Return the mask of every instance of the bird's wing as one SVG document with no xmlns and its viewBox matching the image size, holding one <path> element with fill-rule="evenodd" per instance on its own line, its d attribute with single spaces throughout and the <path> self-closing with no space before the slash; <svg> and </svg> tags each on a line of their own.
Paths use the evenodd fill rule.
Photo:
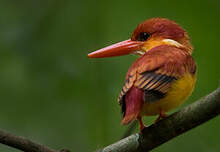
<svg viewBox="0 0 220 152">
<path fill-rule="evenodd" d="M 186 53 L 188 52 L 181 51 L 177 48 L 166 46 L 162 46 L 157 48 L 156 48 L 150 52 L 146 53 L 138 59 L 134 63 L 129 70 L 127 74 L 125 83 L 122 89 L 118 100 L 121 105 L 123 98 L 128 91 L 133 86 L 142 90 L 145 92 L 145 102 L 151 102 L 157 100 L 161 98 L 168 92 L 173 81 L 178 79 L 185 74 L 186 70 L 192 73 L 195 72 L 195 64 L 190 54 Z"/>
</svg>

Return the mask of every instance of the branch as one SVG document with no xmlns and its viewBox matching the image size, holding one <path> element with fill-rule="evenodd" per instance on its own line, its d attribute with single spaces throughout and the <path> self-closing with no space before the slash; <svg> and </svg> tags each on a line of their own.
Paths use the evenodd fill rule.
<svg viewBox="0 0 220 152">
<path fill-rule="evenodd" d="M 42 145 L 41 145 L 23 137 L 16 136 L 1 130 L 0 131 L 0 143 L 4 144 L 17 149 L 21 150 L 25 152 L 69 152 L 69 151 L 64 149 L 59 151 L 54 150 Z"/>
<path fill-rule="evenodd" d="M 141 134 L 134 134 L 113 144 L 106 147 L 98 151 L 101 152 L 144 152 L 149 151 L 160 145 L 181 134 L 211 119 L 220 114 L 220 87 L 213 92 L 194 103 L 190 105 L 162 120 L 157 123 L 150 126 L 144 129 Z"/>
</svg>

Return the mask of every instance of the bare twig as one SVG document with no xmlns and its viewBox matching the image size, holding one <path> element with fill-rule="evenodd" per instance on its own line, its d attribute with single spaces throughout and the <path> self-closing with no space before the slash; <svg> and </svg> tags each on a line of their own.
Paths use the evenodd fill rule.
<svg viewBox="0 0 220 152">
<path fill-rule="evenodd" d="M 60 151 L 65 152 L 67 152 L 67 150 L 63 151 L 65 150 L 58 151 L 54 150 L 40 144 L 34 142 L 30 140 L 23 137 L 16 136 L 4 131 L 0 130 L 0 143 L 4 144 L 17 149 L 21 150 L 25 152 L 62 152 Z"/>
<path fill-rule="evenodd" d="M 216 89 L 216 90 L 205 97 L 190 105 L 177 112 L 162 120 L 157 123 L 145 128 L 141 134 L 135 134 L 128 137 L 119 141 L 98 151 L 105 152 L 144 152 L 149 151 L 160 145 L 181 134 L 211 119 L 220 114 L 220 88 Z"/>
</svg>

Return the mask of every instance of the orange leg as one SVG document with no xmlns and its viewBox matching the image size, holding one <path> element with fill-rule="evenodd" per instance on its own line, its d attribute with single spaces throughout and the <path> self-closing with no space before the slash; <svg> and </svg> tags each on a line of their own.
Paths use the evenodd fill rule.
<svg viewBox="0 0 220 152">
<path fill-rule="evenodd" d="M 155 120 L 154 124 L 156 124 L 159 120 L 160 122 L 161 118 L 166 118 L 168 116 L 164 111 L 160 110 L 160 113 L 157 119 Z"/>
<path fill-rule="evenodd" d="M 146 127 L 143 123 L 142 118 L 143 117 L 138 116 L 137 119 L 139 121 L 140 127 L 140 132 Z"/>
</svg>

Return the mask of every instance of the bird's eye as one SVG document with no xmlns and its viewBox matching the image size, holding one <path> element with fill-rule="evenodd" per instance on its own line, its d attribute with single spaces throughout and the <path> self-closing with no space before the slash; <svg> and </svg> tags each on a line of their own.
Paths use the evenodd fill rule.
<svg viewBox="0 0 220 152">
<path fill-rule="evenodd" d="M 138 40 L 141 41 L 146 41 L 149 37 L 151 35 L 146 32 L 141 32 L 139 35 L 139 36 Z"/>
</svg>

